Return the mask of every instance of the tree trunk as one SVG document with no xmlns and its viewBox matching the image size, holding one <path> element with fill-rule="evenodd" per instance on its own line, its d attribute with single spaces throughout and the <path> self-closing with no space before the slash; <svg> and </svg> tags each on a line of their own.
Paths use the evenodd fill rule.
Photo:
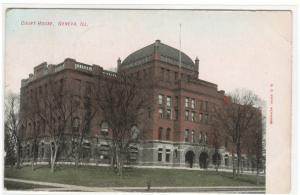
<svg viewBox="0 0 300 195">
<path fill-rule="evenodd" d="M 240 145 L 238 142 L 236 145 L 237 162 L 237 176 L 241 175 L 240 174 Z"/>
<path fill-rule="evenodd" d="M 52 152 L 53 156 L 51 156 L 51 172 L 53 173 L 55 170 L 56 157 L 57 157 L 58 146 L 55 145 L 54 152 L 54 154 L 52 150 Z"/>
<path fill-rule="evenodd" d="M 75 167 L 78 168 L 79 166 L 79 156 L 80 154 L 78 146 L 76 146 L 75 153 Z"/>
<path fill-rule="evenodd" d="M 20 144 L 18 140 L 17 142 L 17 154 L 16 159 L 17 157 L 16 161 L 17 160 L 16 164 L 16 168 L 19 169 L 20 167 Z"/>
<path fill-rule="evenodd" d="M 121 151 L 122 149 L 118 146 L 117 145 L 116 151 L 116 155 L 117 171 L 118 175 L 122 177 L 123 173 L 123 160 L 122 151 Z"/>
<path fill-rule="evenodd" d="M 236 175 L 235 162 L 234 153 L 232 150 L 232 161 L 233 173 L 233 177 L 234 179 Z"/>
</svg>

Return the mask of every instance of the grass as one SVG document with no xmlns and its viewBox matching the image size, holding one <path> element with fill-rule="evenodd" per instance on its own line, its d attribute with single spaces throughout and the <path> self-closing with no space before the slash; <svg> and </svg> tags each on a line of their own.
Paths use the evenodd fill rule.
<svg viewBox="0 0 300 195">
<path fill-rule="evenodd" d="M 256 183 L 256 176 L 245 175 L 238 177 L 240 178 L 233 179 L 231 173 L 208 171 L 182 170 L 160 169 L 125 168 L 122 178 L 114 173 L 110 167 L 98 167 L 88 166 L 76 168 L 72 166 L 58 166 L 55 172 L 52 174 L 47 166 L 38 166 L 34 172 L 29 165 L 20 169 L 12 168 L 5 168 L 5 177 L 24 179 L 39 181 L 61 183 L 66 184 L 86 186 L 109 187 L 143 187 L 147 185 L 147 180 L 151 180 L 151 186 L 254 186 Z M 265 184 L 264 178 L 261 177 L 260 186 Z"/>
<path fill-rule="evenodd" d="M 29 184 L 20 182 L 8 181 L 4 181 L 4 188 L 6 188 L 8 190 L 29 190 L 37 188 L 52 188 L 52 187 L 33 184 Z"/>
</svg>

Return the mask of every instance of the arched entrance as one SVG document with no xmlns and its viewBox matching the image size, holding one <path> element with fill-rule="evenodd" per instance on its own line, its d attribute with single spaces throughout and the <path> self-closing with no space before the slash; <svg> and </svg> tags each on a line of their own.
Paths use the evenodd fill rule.
<svg viewBox="0 0 300 195">
<path fill-rule="evenodd" d="M 195 156 L 193 151 L 188 151 L 185 156 L 185 162 L 188 163 L 190 168 L 192 168 L 193 167 L 194 157 Z"/>
<path fill-rule="evenodd" d="M 206 152 L 202 152 L 199 157 L 199 164 L 200 168 L 202 168 L 206 169 L 208 164 L 208 154 Z"/>
</svg>

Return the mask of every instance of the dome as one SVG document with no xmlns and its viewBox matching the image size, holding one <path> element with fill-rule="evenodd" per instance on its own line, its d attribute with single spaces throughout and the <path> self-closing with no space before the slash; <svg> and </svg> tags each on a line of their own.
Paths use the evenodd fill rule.
<svg viewBox="0 0 300 195">
<path fill-rule="evenodd" d="M 156 49 L 156 50 L 160 57 L 160 60 L 174 65 L 178 65 L 179 67 L 179 50 L 165 44 L 161 43 L 160 39 L 155 41 L 155 42 L 143 48 L 136 51 L 131 54 L 122 62 L 121 67 L 122 68 L 128 68 L 140 65 L 144 63 L 148 62 L 152 60 Z M 194 70 L 194 65 L 195 67 L 193 60 L 185 54 L 186 53 L 181 52 L 181 66 L 188 69 Z"/>
</svg>

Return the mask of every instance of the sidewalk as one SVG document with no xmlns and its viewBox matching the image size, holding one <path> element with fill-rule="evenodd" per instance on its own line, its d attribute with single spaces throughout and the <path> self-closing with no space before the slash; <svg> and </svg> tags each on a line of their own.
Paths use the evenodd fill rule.
<svg viewBox="0 0 300 195">
<path fill-rule="evenodd" d="M 124 192 L 147 192 L 146 187 L 91 187 L 74 185 L 55 183 L 35 181 L 29 180 L 9 178 L 5 178 L 6 181 L 20 182 L 25 183 L 45 186 L 49 186 L 49 188 L 36 188 L 32 191 L 76 191 L 97 192 L 111 192 L 115 191 Z M 244 193 L 265 193 L 265 188 L 262 186 L 218 186 L 214 187 L 212 186 L 202 187 L 204 186 L 199 187 L 195 186 L 196 187 L 179 187 L 173 186 L 175 187 L 151 187 L 150 192 L 216 192 L 223 193 L 221 192 L 231 193 L 235 192 Z"/>
</svg>

